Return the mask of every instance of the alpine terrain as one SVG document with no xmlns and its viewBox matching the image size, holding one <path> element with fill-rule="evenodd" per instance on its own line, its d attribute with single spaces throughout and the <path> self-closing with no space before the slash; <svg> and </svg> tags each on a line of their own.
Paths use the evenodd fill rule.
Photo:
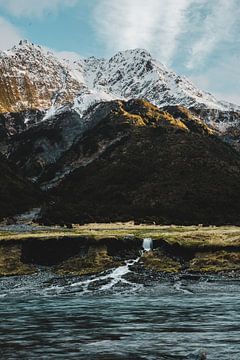
<svg viewBox="0 0 240 360">
<path fill-rule="evenodd" d="M 58 54 L 24 40 L 11 49 L 0 53 L 0 150 L 4 157 L 19 170 L 26 180 L 45 192 L 45 201 L 42 205 L 41 221 L 45 223 L 129 220 L 165 223 L 237 223 L 240 215 L 239 199 L 240 193 L 239 176 L 240 172 L 239 137 L 240 106 L 220 101 L 210 94 L 200 90 L 185 77 L 178 76 L 152 57 L 146 50 L 138 49 L 119 52 L 110 59 L 82 58 L 77 56 L 74 60 L 64 59 Z M 21 212 L 17 205 L 14 211 Z M 16 198 L 13 191 L 12 202 Z"/>
</svg>

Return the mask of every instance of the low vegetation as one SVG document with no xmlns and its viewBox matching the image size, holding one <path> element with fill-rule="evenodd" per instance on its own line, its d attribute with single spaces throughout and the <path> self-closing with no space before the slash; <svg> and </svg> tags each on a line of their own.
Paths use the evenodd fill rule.
<svg viewBox="0 0 240 360">
<path fill-rule="evenodd" d="M 95 127 L 84 133 L 83 138 L 76 142 L 54 166 L 54 173 L 61 173 L 64 165 L 68 170 L 71 163 L 73 171 L 55 188 L 48 193 L 49 199 L 42 209 L 41 222 L 47 225 L 66 223 L 115 222 L 135 221 L 136 223 L 177 224 L 186 225 L 197 224 L 212 225 L 239 224 L 240 214 L 240 157 L 236 151 L 216 137 L 213 132 L 194 115 L 180 107 L 172 107 L 164 111 L 145 101 L 131 100 L 127 102 L 117 101 L 102 105 L 99 121 Z M 45 173 L 45 182 L 50 179 Z"/>
<path fill-rule="evenodd" d="M 190 272 L 209 273 L 231 272 L 238 273 L 240 269 L 240 227 L 168 226 L 146 225 L 135 225 L 131 223 L 115 223 L 113 224 L 91 224 L 83 226 L 75 226 L 71 229 L 55 227 L 49 227 L 45 229 L 36 227 L 34 231 L 20 233 L 1 230 L 0 235 L 0 276 L 30 274 L 37 270 L 37 264 L 51 266 L 52 271 L 62 275 L 84 275 L 98 273 L 113 267 L 123 264 L 125 260 L 139 256 L 142 242 L 144 238 L 152 238 L 154 244 L 152 252 L 144 253 L 139 264 L 152 272 L 175 273 L 185 270 Z M 41 251 L 41 257 L 35 255 L 37 251 Z M 31 260 L 37 257 L 38 261 Z M 35 254 L 30 252 L 34 250 Z M 50 256 L 54 256 L 54 260 Z"/>
</svg>

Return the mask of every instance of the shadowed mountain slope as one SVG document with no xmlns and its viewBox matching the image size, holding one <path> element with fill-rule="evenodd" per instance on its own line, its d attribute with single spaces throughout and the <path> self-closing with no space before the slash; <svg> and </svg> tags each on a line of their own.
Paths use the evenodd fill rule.
<svg viewBox="0 0 240 360">
<path fill-rule="evenodd" d="M 127 102 L 117 101 L 100 104 L 98 108 L 107 107 L 107 109 L 94 128 L 87 131 L 79 141 L 75 142 L 54 166 L 53 174 L 67 166 L 73 170 L 51 193 L 51 202 L 44 207 L 41 221 L 54 223 L 65 222 L 79 223 L 97 221 L 124 221 L 128 220 L 188 224 L 196 223 L 215 224 L 238 223 L 240 218 L 240 157 L 230 146 L 219 140 L 209 128 L 187 110 L 180 107 L 169 107 L 168 111 L 160 110 L 146 101 L 132 100 Z"/>
<path fill-rule="evenodd" d="M 5 217 L 10 216 L 21 213 L 39 204 L 42 198 L 42 194 L 38 188 L 30 182 L 22 177 L 19 173 L 18 169 L 14 165 L 10 163 L 0 154 L 0 219 Z"/>
</svg>

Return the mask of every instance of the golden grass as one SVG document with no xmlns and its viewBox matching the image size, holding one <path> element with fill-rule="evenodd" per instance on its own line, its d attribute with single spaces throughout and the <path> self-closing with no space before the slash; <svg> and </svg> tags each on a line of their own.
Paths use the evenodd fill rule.
<svg viewBox="0 0 240 360">
<path fill-rule="evenodd" d="M 229 246 L 240 246 L 240 227 L 231 226 L 217 227 L 183 226 L 135 225 L 132 223 L 113 223 L 109 224 L 90 224 L 82 226 L 75 226 L 73 229 L 69 229 L 56 227 L 41 229 L 23 233 L 7 231 L 0 231 L 0 241 L 7 240 L 23 241 L 28 239 L 45 240 L 68 237 L 70 238 L 81 237 L 88 237 L 97 240 L 110 237 L 118 239 L 119 238 L 128 237 L 142 239 L 148 237 L 152 238 L 154 240 L 165 240 L 171 244 L 178 243 L 183 246 L 189 247 L 196 246 L 218 246 L 222 247 Z"/>
</svg>

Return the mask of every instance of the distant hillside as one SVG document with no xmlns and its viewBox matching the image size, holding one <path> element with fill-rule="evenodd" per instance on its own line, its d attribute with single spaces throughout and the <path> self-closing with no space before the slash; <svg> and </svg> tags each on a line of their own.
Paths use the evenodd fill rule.
<svg viewBox="0 0 240 360">
<path fill-rule="evenodd" d="M 134 220 L 138 222 L 145 222 L 189 224 L 197 223 L 214 224 L 240 223 L 240 158 L 238 153 L 214 135 L 213 131 L 186 109 L 174 106 L 161 110 L 145 101 L 133 100 L 127 102 L 118 101 L 102 104 L 99 108 L 99 122 L 94 128 L 87 131 L 82 138 L 71 147 L 54 166 L 54 172 L 59 171 L 66 165 L 73 170 L 75 165 L 76 170 L 69 174 L 51 194 L 51 203 L 45 207 L 42 213 L 42 221 L 54 223 L 67 222 L 79 223 L 97 221 L 101 222 Z"/>
</svg>

